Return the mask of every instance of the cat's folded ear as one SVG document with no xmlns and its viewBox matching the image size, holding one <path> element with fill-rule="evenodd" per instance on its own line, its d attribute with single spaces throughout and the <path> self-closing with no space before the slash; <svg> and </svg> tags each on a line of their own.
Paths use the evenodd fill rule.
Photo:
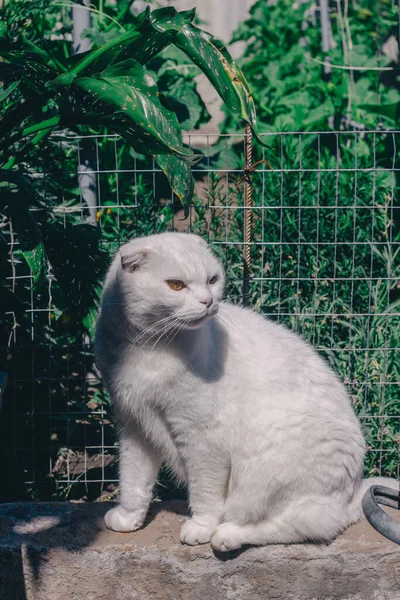
<svg viewBox="0 0 400 600">
<path fill-rule="evenodd" d="M 137 270 L 147 262 L 149 253 L 146 249 L 134 248 L 128 248 L 121 252 L 120 251 L 121 261 L 121 265 L 123 270 L 131 273 Z"/>
</svg>

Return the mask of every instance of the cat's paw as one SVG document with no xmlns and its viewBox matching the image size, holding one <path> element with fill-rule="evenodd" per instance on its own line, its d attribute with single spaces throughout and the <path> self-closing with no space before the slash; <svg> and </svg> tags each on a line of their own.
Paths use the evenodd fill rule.
<svg viewBox="0 0 400 600">
<path fill-rule="evenodd" d="M 222 552 L 228 552 L 239 548 L 245 544 L 243 532 L 243 527 L 231 522 L 227 522 L 219 525 L 211 538 L 211 545 L 213 549 Z"/>
<path fill-rule="evenodd" d="M 182 525 L 180 533 L 180 539 L 181 543 L 193 546 L 210 542 L 212 534 L 216 529 L 216 524 L 215 520 L 210 521 L 198 522 L 195 519 L 191 518 Z"/>
<path fill-rule="evenodd" d="M 143 512 L 138 512 L 134 511 L 132 512 L 128 511 L 120 505 L 106 512 L 104 519 L 107 528 L 117 532 L 131 532 L 137 530 L 142 526 L 144 519 Z"/>
</svg>

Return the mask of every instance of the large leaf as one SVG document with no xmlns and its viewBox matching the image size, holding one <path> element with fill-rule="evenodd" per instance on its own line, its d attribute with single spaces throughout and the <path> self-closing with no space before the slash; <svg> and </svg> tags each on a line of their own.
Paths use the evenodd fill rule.
<svg viewBox="0 0 400 600">
<path fill-rule="evenodd" d="M 240 68 L 233 60 L 223 43 L 208 33 L 192 25 L 195 11 L 187 11 L 183 13 L 177 13 L 173 7 L 157 10 L 151 13 L 151 22 L 153 27 L 161 33 L 170 33 L 173 44 L 181 50 L 204 72 L 231 112 L 239 116 L 249 123 L 260 143 L 263 143 L 257 131 L 255 107 L 250 88 Z"/>
<path fill-rule="evenodd" d="M 172 155 L 163 154 L 154 156 L 155 160 L 168 179 L 172 189 L 181 201 L 185 209 L 185 216 L 188 216 L 188 206 L 193 196 L 194 188 L 194 179 L 190 167 L 187 163 Z"/>
<path fill-rule="evenodd" d="M 193 151 L 184 147 L 180 137 L 179 127 L 175 114 L 165 108 L 159 101 L 157 84 L 145 71 L 141 64 L 131 58 L 108 68 L 100 74 L 92 77 L 78 77 L 71 83 L 70 78 L 65 73 L 52 83 L 59 89 L 65 80 L 66 91 L 66 99 L 75 119 L 81 117 L 83 122 L 90 122 L 105 126 L 121 135 L 137 150 L 151 154 L 170 153 L 190 162 L 195 162 L 197 158 Z"/>
<path fill-rule="evenodd" d="M 241 70 L 235 63 L 224 45 L 216 38 L 192 25 L 196 10 L 178 12 L 172 7 L 165 7 L 150 12 L 148 8 L 140 16 L 135 29 L 113 40 L 104 46 L 88 54 L 74 67 L 73 72 L 78 73 L 93 73 L 101 66 L 133 57 L 142 64 L 146 63 L 168 45 L 172 43 L 181 50 L 201 69 L 211 82 L 229 109 L 233 113 L 242 117 L 252 128 L 259 141 L 263 143 L 257 131 L 255 108 L 250 88 Z"/>
</svg>

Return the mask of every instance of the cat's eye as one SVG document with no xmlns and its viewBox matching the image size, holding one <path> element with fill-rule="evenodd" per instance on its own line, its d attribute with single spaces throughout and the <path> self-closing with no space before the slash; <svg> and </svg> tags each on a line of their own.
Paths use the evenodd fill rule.
<svg viewBox="0 0 400 600">
<path fill-rule="evenodd" d="M 209 284 L 211 284 L 212 285 L 216 283 L 218 279 L 218 276 L 216 275 L 214 276 L 211 278 L 210 277 Z"/>
<path fill-rule="evenodd" d="M 176 291 L 180 291 L 186 287 L 186 286 L 182 281 L 178 280 L 167 280 L 166 282 L 169 286 L 172 289 Z"/>
</svg>

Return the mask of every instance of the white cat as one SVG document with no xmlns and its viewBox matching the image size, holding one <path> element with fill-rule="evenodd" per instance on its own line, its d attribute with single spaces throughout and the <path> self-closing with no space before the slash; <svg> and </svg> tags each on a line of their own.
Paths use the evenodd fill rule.
<svg viewBox="0 0 400 600">
<path fill-rule="evenodd" d="M 249 543 L 257 545 L 330 540 L 361 517 L 361 497 L 373 480 L 362 481 L 365 446 L 359 423 L 352 409 L 344 387 L 322 358 L 297 335 L 247 309 L 220 302 L 224 285 L 223 267 L 202 239 L 192 234 L 165 233 L 135 240 L 121 247 L 112 264 L 105 283 L 96 335 L 96 359 L 114 404 L 120 430 L 120 505 L 106 513 L 106 526 L 116 531 L 134 531 L 142 526 L 151 500 L 153 487 L 162 461 L 169 465 L 176 477 L 188 484 L 192 517 L 182 525 L 181 542 L 192 545 L 210 542 L 215 550 L 228 551 Z"/>
</svg>

